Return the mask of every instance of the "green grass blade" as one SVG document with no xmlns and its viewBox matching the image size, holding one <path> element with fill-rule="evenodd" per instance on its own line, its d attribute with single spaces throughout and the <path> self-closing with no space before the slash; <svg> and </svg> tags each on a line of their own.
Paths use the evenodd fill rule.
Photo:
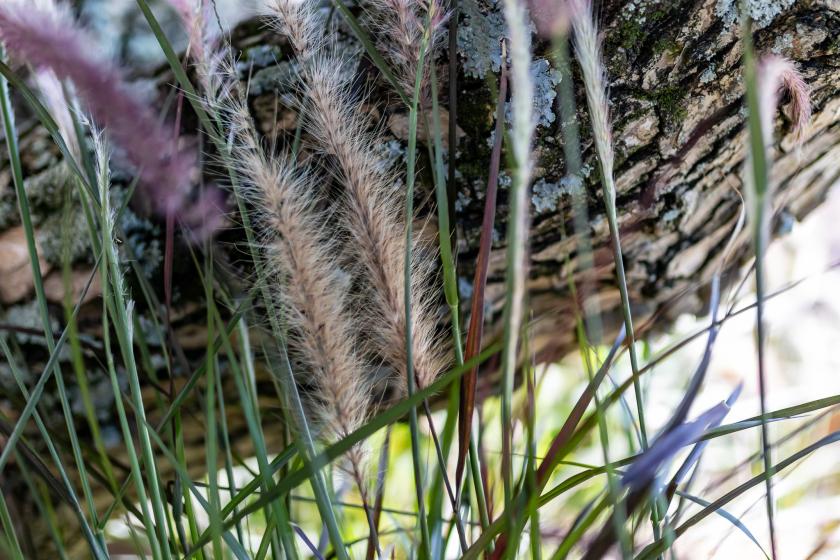
<svg viewBox="0 0 840 560">
<path fill-rule="evenodd" d="M 739 530 L 756 545 L 767 560 L 770 560 L 770 557 L 750 530 L 734 515 L 720 507 L 714 511 L 728 521 Z M 675 494 L 697 504 L 704 507 L 711 506 L 710 502 L 701 498 L 678 490 Z"/>
<path fill-rule="evenodd" d="M 764 483 L 768 475 L 767 470 L 763 472 L 738 486 L 712 502 L 682 524 L 674 532 L 674 538 L 680 537 L 691 527 L 718 510 L 725 505 L 749 490 Z M 822 438 L 816 442 L 796 452 L 773 466 L 771 472 L 775 474 L 784 470 L 818 450 L 840 440 L 840 431 L 836 431 Z M 636 556 L 636 560 L 649 560 L 665 551 L 666 545 L 661 538 L 646 547 Z"/>
<path fill-rule="evenodd" d="M 7 551 L 11 552 L 11 558 L 14 560 L 24 560 L 24 556 L 19 543 L 17 536 L 6 502 L 4 494 L 0 493 L 0 524 L 2 524 L 6 539 L 6 545 Z M 0 343 L 3 343 L 2 339 L 0 339 Z"/>
<path fill-rule="evenodd" d="M 411 278 L 412 262 L 414 206 L 414 188 L 416 176 L 416 162 L 419 101 L 421 92 L 426 44 L 424 35 L 424 41 L 421 47 L 415 80 L 414 89 L 410 105 L 407 159 L 405 226 L 404 287 L 404 298 L 406 337 L 405 343 L 406 351 L 407 389 L 408 401 L 416 394 L 416 383 L 413 359 L 412 326 L 412 282 Z M 425 507 L 425 498 L 417 410 L 412 406 L 409 411 L 409 421 L 413 470 L 418 512 L 418 518 L 421 540 L 418 552 L 419 556 L 428 560 L 431 558 L 431 541 Z"/>
<path fill-rule="evenodd" d="M 490 346 L 473 359 L 441 376 L 426 388 L 418 390 L 412 395 L 375 416 L 364 425 L 337 442 L 329 446 L 313 459 L 314 464 L 325 465 L 345 455 L 353 446 L 370 437 L 385 426 L 392 424 L 404 418 L 412 408 L 419 406 L 424 400 L 441 391 L 459 378 L 471 368 L 499 352 L 501 345 L 497 343 Z M 251 513 L 260 509 L 270 502 L 283 496 L 306 480 L 312 469 L 311 465 L 305 464 L 302 468 L 297 469 L 279 481 L 273 490 L 260 495 L 259 499 L 242 509 L 239 514 L 232 518 L 228 518 L 236 507 L 240 506 L 244 498 L 240 499 L 239 495 L 223 508 L 223 515 L 226 519 L 225 528 L 232 527 L 237 520 L 247 517 Z M 259 484 L 259 480 L 255 480 L 241 489 L 240 494 L 253 491 L 253 486 Z M 206 531 L 194 546 L 199 547 L 209 543 Z M 293 452 L 288 449 L 283 460 L 288 460 Z"/>
<path fill-rule="evenodd" d="M 765 368 L 765 353 L 764 298 L 766 291 L 765 252 L 769 235 L 767 219 L 767 194 L 769 187 L 769 162 L 764 139 L 772 134 L 768 131 L 763 131 L 756 60 L 753 47 L 750 11 L 742 4 L 741 11 L 741 23 L 745 88 L 748 113 L 747 121 L 749 134 L 748 151 L 748 174 L 747 184 L 752 186 L 753 191 L 752 196 L 753 207 L 749 209 L 752 220 L 753 246 L 755 253 L 755 279 L 757 300 L 756 313 L 756 341 L 760 410 L 763 417 L 767 409 L 767 384 Z M 777 558 L 772 481 L 773 475 L 771 449 L 767 422 L 761 421 L 761 443 L 765 473 L 766 512 L 770 535 L 771 552 L 773 559 Z"/>
</svg>

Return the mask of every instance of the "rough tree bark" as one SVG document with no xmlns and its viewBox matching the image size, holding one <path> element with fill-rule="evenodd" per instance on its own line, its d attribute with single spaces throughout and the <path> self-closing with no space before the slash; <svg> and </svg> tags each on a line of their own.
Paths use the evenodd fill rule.
<svg viewBox="0 0 840 560">
<path fill-rule="evenodd" d="M 734 0 L 699 0 L 626 2 L 606 0 L 598 11 L 604 32 L 617 157 L 618 208 L 631 302 L 639 329 L 664 327 L 680 313 L 701 311 L 708 282 L 740 210 L 745 137 L 739 42 L 732 19 Z M 840 174 L 840 123 L 840 62 L 840 4 L 835 0 L 771 0 L 750 3 L 761 26 L 754 35 L 759 52 L 778 52 L 794 60 L 810 85 L 815 114 L 800 147 L 795 146 L 782 113 L 776 120 L 783 137 L 775 149 L 775 222 L 780 230 L 818 205 Z M 534 147 L 538 162 L 533 189 L 529 291 L 533 316 L 531 337 L 541 360 L 558 359 L 574 348 L 574 303 L 568 289 L 568 276 L 594 283 L 594 294 L 604 312 L 608 336 L 619 326 L 619 299 L 596 171 L 585 179 L 596 268 L 588 272 L 579 269 L 569 199 L 563 188 L 562 136 L 552 103 L 550 74 L 546 83 L 535 103 L 544 116 Z M 460 128 L 455 192 L 460 276 L 468 286 L 477 251 L 494 107 L 490 86 L 469 69 L 459 81 L 457 120 Z M 298 120 L 278 100 L 286 79 L 273 54 L 284 45 L 252 20 L 239 26 L 233 34 L 234 44 L 245 52 L 244 63 L 252 76 L 251 107 L 267 136 L 292 132 Z M 12 218 L 0 225 L 0 301 L 9 309 L 0 327 L 16 334 L 27 355 L 27 368 L 36 375 L 42 371 L 45 355 L 25 318 L 26 302 L 32 299 L 31 279 L 20 227 Z M 182 287 L 173 316 L 175 336 L 187 359 L 200 358 L 205 344 L 204 313 L 186 288 L 194 282 L 188 266 L 176 266 L 174 285 Z M 25 170 L 31 185 L 60 184 L 66 174 L 43 129 L 28 121 L 21 126 Z M 507 209 L 505 188 L 502 184 L 487 292 L 487 340 L 500 334 L 504 286 L 504 232 Z M 372 118 L 384 125 L 385 141 L 398 152 L 405 134 L 406 111 L 378 80 L 373 66 L 362 60 L 358 73 L 374 87 L 369 105 Z M 100 302 L 94 296 L 82 312 L 83 352 L 90 371 L 100 368 L 99 323 Z M 204 464 L 200 398 L 186 404 L 184 418 L 191 466 L 200 471 Z M 37 515 L 13 469 L 2 478 L 3 491 L 13 497 L 18 522 L 28 523 Z M 462 27 L 465 36 L 493 29 L 493 13 L 476 13 L 477 4 L 465 0 Z M 227 399 L 230 430 L 246 455 L 251 445 L 234 397 Z M 21 408 L 21 398 L 7 378 L 3 379 L 2 412 L 12 419 Z M 597 169 L 586 127 L 585 101 L 577 90 L 586 168 Z M 64 297 L 59 268 L 45 259 L 48 290 L 57 305 Z M 275 447 L 280 444 L 279 413 L 273 401 L 267 398 L 265 420 Z M 0 200 L 14 203 L 7 161 L 0 173 Z M 749 258 L 749 235 L 742 231 L 736 247 L 737 263 Z M 495 383 L 491 366 L 479 376 L 481 394 L 492 393 Z M 169 380 L 146 386 L 151 412 L 153 399 L 168 390 Z M 172 76 L 163 70 L 153 77 L 160 91 L 171 92 Z M 83 284 L 91 267 L 83 262 L 74 269 L 75 283 Z M 47 419 L 57 438 L 62 438 L 63 422 L 59 417 Z M 161 230 L 146 229 L 142 233 L 147 250 Z M 227 266 L 238 271 L 240 255 L 229 250 Z M 473 61 L 472 44 L 460 53 L 465 66 Z M 110 452 L 118 461 L 122 454 L 118 435 Z M 117 424 L 113 412 L 102 410 L 102 422 Z M 162 461 L 164 482 L 172 481 L 171 469 Z M 185 371 L 172 380 L 176 388 L 185 381 Z M 159 270 L 151 275 L 153 286 L 161 286 Z M 30 445 L 39 448 L 39 436 L 31 431 Z M 62 325 L 62 314 L 56 305 L 56 326 Z M 235 232 L 224 235 L 224 242 L 237 240 Z M 185 136 L 195 125 L 186 119 Z M 87 433 L 79 415 L 79 434 Z M 45 403 L 55 403 L 55 396 L 45 395 Z"/>
</svg>

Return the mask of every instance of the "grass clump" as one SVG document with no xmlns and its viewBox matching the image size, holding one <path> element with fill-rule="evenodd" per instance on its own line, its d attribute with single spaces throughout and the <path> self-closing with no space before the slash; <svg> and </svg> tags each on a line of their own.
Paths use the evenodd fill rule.
<svg viewBox="0 0 840 560">
<path fill-rule="evenodd" d="M 40 329 L 0 331 L 0 350 L 14 383 L 3 384 L 14 409 L 2 409 L 0 473 L 19 473 L 31 495 L 32 527 L 25 526 L 15 491 L 0 495 L 1 549 L 11 557 L 116 558 L 113 523 L 122 519 L 132 554 L 156 558 L 423 558 L 602 557 L 613 550 L 625 558 L 656 558 L 674 551 L 681 535 L 713 512 L 776 557 L 773 480 L 808 455 L 839 439 L 834 432 L 778 461 L 767 424 L 839 405 L 837 395 L 771 411 L 760 357 L 761 415 L 723 424 L 742 389 L 704 411 L 695 411 L 722 323 L 756 308 L 759 357 L 764 353 L 764 262 L 772 195 L 771 152 L 773 120 L 782 91 L 790 97 L 797 131 L 811 118 L 807 86 L 790 61 L 745 55 L 749 118 L 748 199 L 711 281 L 710 316 L 700 361 L 665 422 L 650 422 L 649 373 L 688 340 L 653 357 L 637 334 L 623 248 L 607 78 L 595 16 L 586 0 L 533 8 L 531 16 L 552 43 L 567 181 L 580 181 L 583 165 L 579 127 L 588 127 L 600 175 L 602 208 L 591 207 L 584 189 L 569 190 L 576 245 L 563 259 L 570 270 L 572 254 L 584 274 L 561 277 L 577 303 L 567 314 L 586 376 L 558 396 L 544 388 L 550 378 L 534 351 L 530 296 L 530 190 L 536 170 L 531 21 L 521 2 L 505 0 L 500 74 L 493 109 L 495 125 L 468 322 L 459 301 L 457 241 L 450 206 L 458 174 L 458 53 L 442 49 L 443 28 L 458 34 L 458 13 L 434 1 L 386 0 L 350 5 L 268 0 L 260 6 L 268 32 L 288 48 L 280 106 L 297 117 L 294 134 L 262 137 L 249 108 L 250 77 L 238 74 L 236 53 L 209 1 L 170 0 L 190 45 L 179 57 L 146 0 L 137 0 L 180 86 L 170 92 L 171 115 L 160 116 L 136 95 L 116 66 L 96 54 L 95 44 L 65 9 L 46 0 L 32 7 L 16 0 L 0 5 L 0 37 L 15 60 L 54 74 L 31 89 L 18 66 L 1 65 L 0 102 L 17 208 L 33 276 Z M 65 294 L 60 324 L 46 299 L 9 85 L 52 136 L 79 214 L 74 222 L 93 272 L 77 301 Z M 708 444 L 759 427 L 762 472 L 714 498 L 691 489 Z M 373 76 L 388 86 L 394 110 L 409 113 L 405 170 L 384 164 L 377 123 L 371 123 L 368 98 L 338 37 L 348 32 L 357 39 Z M 722 280 L 746 215 L 754 241 L 758 301 L 749 307 L 723 309 Z M 124 217 L 144 202 L 164 234 L 162 267 L 150 274 L 125 243 Z M 505 279 L 501 310 L 486 308 L 500 172 L 509 176 Z M 771 537 L 768 546 L 725 507 L 763 482 Z M 619 295 L 622 329 L 609 347 L 598 346 L 607 331 L 594 282 L 610 282 Z M 187 291 L 199 298 L 190 320 L 203 326 L 190 349 L 179 334 L 176 307 Z M 685 118 L 684 92 L 669 86 L 650 97 L 660 111 L 676 121 Z M 93 334 L 83 330 L 79 312 L 95 279 L 99 285 Z M 114 147 L 120 150 L 137 179 L 127 189 L 113 185 Z M 45 365 L 31 373 L 22 351 L 34 337 L 44 341 Z M 643 40 L 644 26 L 631 18 L 617 39 L 629 50 Z M 605 244 L 591 233 L 589 213 L 604 214 L 610 236 Z M 578 123 L 574 85 L 579 75 L 589 120 Z M 499 370 L 498 400 L 479 394 L 493 370 Z M 418 161 L 429 161 L 430 201 L 420 187 Z M 78 248 L 58 262 L 68 284 Z M 202 146 L 182 137 L 194 114 Z M 501 335 L 491 338 L 484 321 L 498 311 Z M 66 386 L 65 346 L 76 377 L 73 393 Z M 190 270 L 193 286 L 177 285 L 175 268 Z M 449 62 L 449 90 L 440 91 L 442 61 Z M 232 263 L 227 235 L 246 251 Z M 104 423 L 112 419 L 119 444 L 106 440 Z M 103 384 L 113 411 L 97 410 Z M 555 523 L 549 504 L 571 512 Z M 45 395 L 54 392 L 59 406 L 47 411 Z M 607 265 L 595 253 L 601 245 L 609 252 Z M 682 512 L 687 499 L 696 506 L 690 518 Z"/>
</svg>

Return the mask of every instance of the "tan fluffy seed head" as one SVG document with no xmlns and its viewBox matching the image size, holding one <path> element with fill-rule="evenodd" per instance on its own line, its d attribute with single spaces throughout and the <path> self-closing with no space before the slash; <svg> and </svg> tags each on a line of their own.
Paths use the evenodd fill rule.
<svg viewBox="0 0 840 560">
<path fill-rule="evenodd" d="M 421 57 L 426 59 L 422 71 L 421 106 L 429 106 L 429 87 L 430 71 L 433 55 L 443 35 L 441 31 L 447 18 L 444 8 L 439 0 L 372 0 L 366 5 L 372 30 L 378 38 L 377 47 L 390 62 L 400 88 L 407 96 L 413 91 Z"/>
<path fill-rule="evenodd" d="M 318 15 L 310 5 L 287 0 L 271 0 L 267 6 L 275 28 L 289 38 L 301 63 L 301 74 L 306 101 L 307 122 L 322 151 L 332 159 L 335 174 L 345 188 L 344 206 L 341 216 L 351 240 L 349 248 L 358 266 L 356 272 L 367 288 L 366 317 L 376 349 L 404 380 L 407 360 L 403 270 L 405 250 L 405 224 L 401 214 L 404 201 L 394 187 L 395 177 L 386 173 L 374 147 L 375 136 L 370 133 L 359 103 L 351 93 L 349 74 L 335 55 L 328 53 L 322 39 L 311 30 L 319 28 Z M 433 259 L 419 258 L 412 265 L 412 351 L 419 385 L 425 386 L 432 382 L 444 368 L 442 345 L 438 344 L 434 294 L 430 292 Z M 429 250 L 416 250 L 416 256 L 427 255 Z"/>
<path fill-rule="evenodd" d="M 306 174 L 288 164 L 284 157 L 269 155 L 262 146 L 246 105 L 236 85 L 225 87 L 224 82 L 237 82 L 229 60 L 214 70 L 214 76 L 227 76 L 227 80 L 219 79 L 215 90 L 208 94 L 216 114 L 223 115 L 230 142 L 229 164 L 233 165 L 243 183 L 242 188 L 253 208 L 263 249 L 263 265 L 269 278 L 279 280 L 270 287 L 274 307 L 282 316 L 289 333 L 294 358 L 308 378 L 300 380 L 315 388 L 310 404 L 326 440 L 334 441 L 347 435 L 362 425 L 371 407 L 371 389 L 365 366 L 358 350 L 355 325 L 350 319 L 348 277 L 339 263 L 330 221 L 318 207 L 318 177 Z"/>
</svg>

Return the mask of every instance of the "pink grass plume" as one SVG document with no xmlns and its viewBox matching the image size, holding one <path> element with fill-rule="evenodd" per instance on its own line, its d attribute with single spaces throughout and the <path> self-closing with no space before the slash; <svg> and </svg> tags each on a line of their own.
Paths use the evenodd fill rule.
<svg viewBox="0 0 840 560">
<path fill-rule="evenodd" d="M 790 60 L 779 55 L 769 54 L 761 57 L 758 65 L 759 101 L 763 135 L 766 145 L 772 141 L 773 131 L 773 122 L 780 99 L 780 95 L 786 92 L 790 99 L 790 117 L 795 138 L 801 140 L 806 126 L 810 120 L 812 112 L 810 101 L 810 91 L 802 76 Z"/>
<path fill-rule="evenodd" d="M 567 34 L 570 28 L 572 19 L 576 12 L 582 9 L 581 3 L 576 0 L 527 0 L 527 5 L 533 22 L 539 35 L 543 38 L 548 39 Z"/>
<path fill-rule="evenodd" d="M 71 81 L 75 87 L 75 93 L 96 124 L 124 151 L 127 159 L 138 170 L 142 190 L 150 199 L 155 210 L 161 214 L 173 216 L 187 228 L 207 236 L 220 224 L 221 207 L 213 199 L 190 201 L 191 175 L 198 161 L 195 151 L 180 150 L 171 131 L 159 123 L 153 111 L 136 97 L 118 69 L 108 60 L 98 55 L 99 50 L 93 40 L 78 27 L 68 11 L 57 7 L 33 6 L 21 1 L 11 1 L 0 5 L 0 36 L 7 50 L 17 58 L 38 69 L 49 69 L 61 80 Z"/>
</svg>

